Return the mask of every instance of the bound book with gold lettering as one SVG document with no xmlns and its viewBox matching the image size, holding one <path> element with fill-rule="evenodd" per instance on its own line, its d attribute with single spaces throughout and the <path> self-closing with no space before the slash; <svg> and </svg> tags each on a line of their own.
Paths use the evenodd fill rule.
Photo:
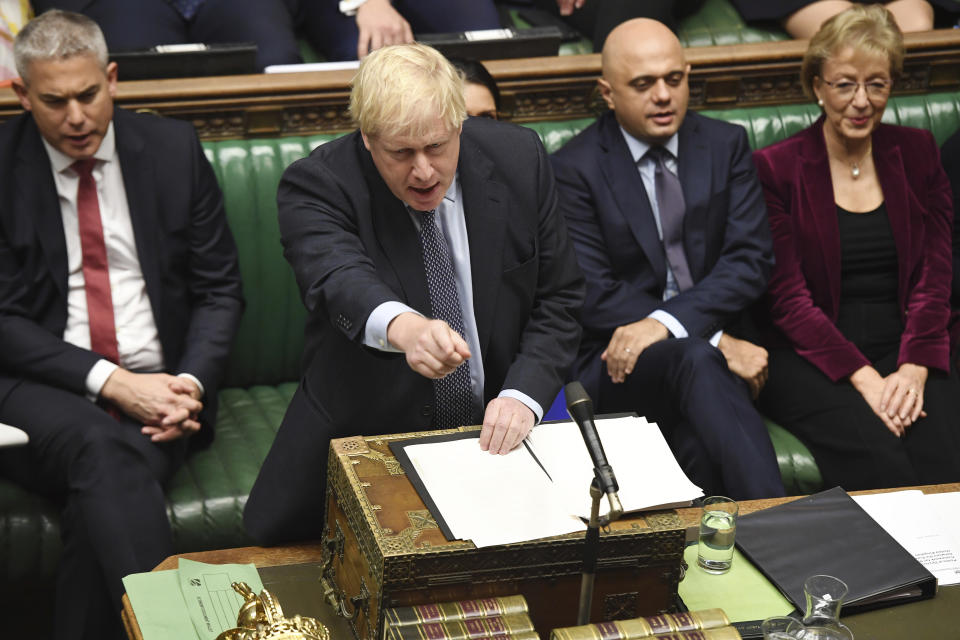
<svg viewBox="0 0 960 640">
<path fill-rule="evenodd" d="M 443 622 L 429 622 L 421 624 L 394 626 L 386 625 L 384 640 L 477 640 L 481 639 L 516 640 L 536 640 L 538 636 L 528 615 L 523 613 L 500 616 L 478 617 L 459 620 L 450 620 Z"/>
<path fill-rule="evenodd" d="M 707 631 L 721 629 L 730 625 L 730 621 L 722 609 L 709 609 L 699 611 L 644 617 L 555 629 L 551 634 L 551 640 L 631 640 L 678 633 Z M 694 636 L 689 639 L 700 638 L 714 640 L 714 635 Z M 716 639 L 734 637 L 739 638 L 739 634 L 733 636 L 720 634 Z"/>
<path fill-rule="evenodd" d="M 511 596 L 495 597 L 411 606 L 388 608 L 384 610 L 384 625 L 392 627 L 477 618 L 524 613 L 528 613 L 528 604 L 522 595 Z"/>
</svg>

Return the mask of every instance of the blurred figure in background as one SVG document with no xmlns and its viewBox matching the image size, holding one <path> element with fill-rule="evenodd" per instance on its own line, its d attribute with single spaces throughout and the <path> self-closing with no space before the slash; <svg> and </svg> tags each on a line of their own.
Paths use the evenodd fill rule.
<svg viewBox="0 0 960 640">
<path fill-rule="evenodd" d="M 296 18 L 312 46 L 329 61 L 362 59 L 371 51 L 387 45 L 413 42 L 415 33 L 440 33 L 501 28 L 501 24 L 493 0 L 385 0 L 286 0 L 292 5 L 299 1 Z"/>
<path fill-rule="evenodd" d="M 475 60 L 451 59 L 452 64 L 463 74 L 465 82 L 465 96 L 467 115 L 473 117 L 485 117 L 497 120 L 501 105 L 500 93 L 495 80 L 481 62 Z"/>
</svg>

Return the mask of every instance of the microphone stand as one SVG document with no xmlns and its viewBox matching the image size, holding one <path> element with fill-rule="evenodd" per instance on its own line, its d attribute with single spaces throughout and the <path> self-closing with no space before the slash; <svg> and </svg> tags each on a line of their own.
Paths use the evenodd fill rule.
<svg viewBox="0 0 960 640">
<path fill-rule="evenodd" d="M 599 487 L 598 479 L 595 475 L 590 487 L 590 493 L 592 501 L 590 518 L 584 544 L 582 574 L 577 623 L 578 626 L 589 624 L 589 620 L 593 594 L 597 563 L 599 554 L 600 528 L 609 526 L 610 522 L 617 519 L 623 513 L 618 498 L 614 501 L 615 494 L 611 495 L 611 509 L 608 515 L 602 518 L 599 515 L 600 502 L 604 494 Z"/>
</svg>

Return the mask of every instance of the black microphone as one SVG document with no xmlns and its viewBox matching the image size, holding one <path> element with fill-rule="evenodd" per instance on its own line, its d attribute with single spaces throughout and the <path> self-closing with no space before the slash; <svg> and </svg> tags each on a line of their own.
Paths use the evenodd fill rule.
<svg viewBox="0 0 960 640">
<path fill-rule="evenodd" d="M 607 461 L 594 421 L 594 413 L 591 399 L 580 382 L 575 381 L 567 384 L 564 390 L 568 413 L 579 427 L 587 449 L 594 465 L 595 476 L 601 490 L 607 495 L 610 507 L 609 520 L 615 520 L 622 514 L 623 510 L 618 494 L 618 485 L 612 468 Z"/>
</svg>

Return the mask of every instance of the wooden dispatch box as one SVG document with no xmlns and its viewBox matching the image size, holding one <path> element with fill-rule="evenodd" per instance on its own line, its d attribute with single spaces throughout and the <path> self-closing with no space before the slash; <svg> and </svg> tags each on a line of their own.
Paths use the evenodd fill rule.
<svg viewBox="0 0 960 640">
<path fill-rule="evenodd" d="M 331 442 L 327 489 L 323 576 L 325 595 L 349 621 L 358 640 L 380 640 L 384 608 L 522 593 L 529 603 L 530 616 L 542 638 L 547 638 L 551 629 L 576 625 L 581 580 L 583 533 L 576 533 L 522 543 L 477 549 L 470 541 L 447 541 L 389 448 L 388 442 L 415 437 L 479 429 L 478 427 L 423 433 L 335 439 Z M 591 615 L 592 623 L 674 611 L 686 533 L 675 511 L 669 510 L 624 517 L 602 533 Z"/>
</svg>

